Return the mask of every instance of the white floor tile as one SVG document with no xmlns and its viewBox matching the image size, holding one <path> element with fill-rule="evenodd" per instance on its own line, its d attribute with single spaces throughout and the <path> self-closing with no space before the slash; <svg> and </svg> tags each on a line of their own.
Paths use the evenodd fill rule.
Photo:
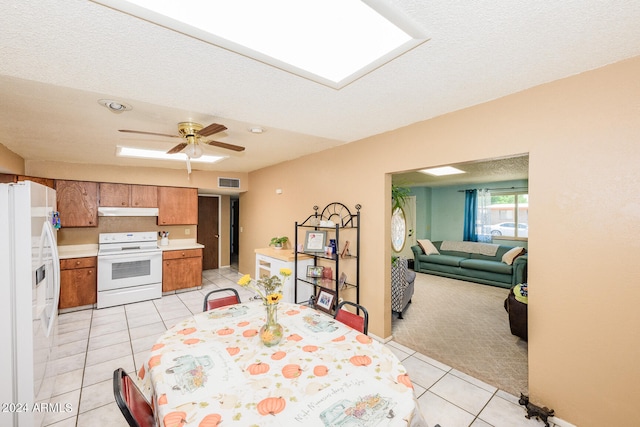
<svg viewBox="0 0 640 427">
<path fill-rule="evenodd" d="M 492 397 L 493 393 L 485 390 L 475 385 L 449 373 L 435 384 L 429 391 L 465 410 L 471 413 L 476 414 L 481 411 Z"/>
<path fill-rule="evenodd" d="M 403 361 L 403 365 L 407 370 L 408 375 L 413 382 L 427 389 L 428 389 L 445 375 L 446 372 L 430 364 L 411 356 Z"/>
<path fill-rule="evenodd" d="M 127 341 L 122 343 L 114 344 L 109 346 L 88 351 L 87 354 L 85 365 L 87 367 L 108 361 L 114 358 L 129 356 L 133 354 L 131 343 Z"/>
<path fill-rule="evenodd" d="M 93 409 L 95 409 L 113 402 L 114 401 L 113 386 L 113 380 L 111 379 L 94 384 L 83 388 L 80 399 L 79 413 L 83 413 Z"/>
<path fill-rule="evenodd" d="M 84 368 L 80 368 L 63 374 L 57 374 L 53 391 L 53 396 L 55 396 L 73 391 L 78 390 L 82 387 L 83 376 L 84 372 Z"/>
<path fill-rule="evenodd" d="M 107 334 L 95 336 L 90 337 L 89 342 L 88 349 L 89 351 L 110 346 L 114 344 L 126 342 L 130 341 L 129 330 L 123 330 Z"/>
<path fill-rule="evenodd" d="M 529 419 L 525 418 L 526 413 L 525 409 L 521 406 L 499 397 L 493 397 L 477 417 L 495 427 L 540 427 L 540 422 L 533 419 Z"/>
<path fill-rule="evenodd" d="M 444 427 L 463 426 L 469 426 L 475 418 L 474 415 L 460 408 L 440 397 L 428 391 L 417 400 L 428 426 L 435 426 L 437 423 Z"/>
<path fill-rule="evenodd" d="M 130 336 L 132 340 L 139 338 L 150 336 L 159 336 L 167 330 L 163 322 L 157 322 L 152 324 L 142 326 L 129 329 Z"/>
<path fill-rule="evenodd" d="M 53 397 L 50 402 L 56 408 L 61 409 L 58 411 L 49 412 L 45 415 L 43 425 L 46 426 L 70 418 L 75 419 L 78 413 L 79 400 L 80 396 L 80 389 L 76 390 Z"/>
<path fill-rule="evenodd" d="M 128 424 L 114 400 L 113 402 L 107 405 L 79 414 L 77 421 L 77 427 L 128 427 Z"/>
<path fill-rule="evenodd" d="M 95 384 L 113 378 L 113 373 L 116 369 L 121 368 L 128 372 L 134 371 L 135 369 L 132 355 L 129 355 L 104 362 L 94 365 L 85 367 L 85 372 L 83 382 L 83 387 Z"/>
</svg>

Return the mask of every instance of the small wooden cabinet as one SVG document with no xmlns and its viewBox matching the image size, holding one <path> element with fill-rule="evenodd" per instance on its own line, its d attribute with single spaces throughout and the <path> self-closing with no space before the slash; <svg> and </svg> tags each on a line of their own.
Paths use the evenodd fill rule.
<svg viewBox="0 0 640 427">
<path fill-rule="evenodd" d="M 163 251 L 163 267 L 162 276 L 163 278 L 162 291 L 167 292 L 194 287 L 202 286 L 202 248 L 195 249 L 179 250 Z"/>
<path fill-rule="evenodd" d="M 73 258 L 60 260 L 60 265 L 61 269 L 60 276 L 60 291 L 59 308 L 61 309 L 91 305 L 97 302 L 97 257 L 84 257 L 82 258 Z"/>
<path fill-rule="evenodd" d="M 62 227 L 98 227 L 98 215 L 97 211 L 98 201 L 98 182 L 55 180 L 57 206 L 60 216 Z"/>
<path fill-rule="evenodd" d="M 51 188 L 55 188 L 54 181 L 53 179 L 36 177 L 30 176 L 10 174 L 0 174 L 0 183 L 16 183 L 16 182 L 29 180 L 46 186 Z"/>
<path fill-rule="evenodd" d="M 196 188 L 164 187 L 158 187 L 158 225 L 183 225 L 192 224 L 197 225 L 198 219 L 198 197 Z"/>
<path fill-rule="evenodd" d="M 113 183 L 100 183 L 100 191 L 99 206 L 116 207 L 157 207 L 157 186 L 123 184 Z"/>
</svg>

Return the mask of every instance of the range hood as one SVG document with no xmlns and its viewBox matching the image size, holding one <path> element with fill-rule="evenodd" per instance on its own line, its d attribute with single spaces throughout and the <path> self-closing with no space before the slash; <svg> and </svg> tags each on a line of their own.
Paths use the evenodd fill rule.
<svg viewBox="0 0 640 427">
<path fill-rule="evenodd" d="M 158 216 L 158 208 L 146 208 L 124 207 L 98 207 L 98 216 L 108 216 L 127 217 L 131 217 Z"/>
</svg>

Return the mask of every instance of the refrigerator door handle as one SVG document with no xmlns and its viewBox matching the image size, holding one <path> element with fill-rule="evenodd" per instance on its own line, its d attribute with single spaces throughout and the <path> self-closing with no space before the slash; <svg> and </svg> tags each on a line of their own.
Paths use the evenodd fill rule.
<svg viewBox="0 0 640 427">
<path fill-rule="evenodd" d="M 60 286 L 60 264 L 56 241 L 53 229 L 51 225 L 47 220 L 43 224 L 40 245 L 40 257 L 42 260 L 42 253 L 47 244 L 51 247 L 51 252 L 53 275 L 53 280 L 50 285 L 53 287 L 53 301 L 49 311 L 46 307 L 43 313 L 46 317 L 45 322 L 46 332 L 45 336 L 49 337 L 54 327 L 59 302 Z"/>
</svg>

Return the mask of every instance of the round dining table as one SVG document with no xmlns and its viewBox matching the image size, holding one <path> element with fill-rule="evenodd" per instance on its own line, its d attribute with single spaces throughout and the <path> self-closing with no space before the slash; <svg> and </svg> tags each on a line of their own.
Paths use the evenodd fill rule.
<svg viewBox="0 0 640 427">
<path fill-rule="evenodd" d="M 259 330 L 266 320 L 266 311 L 262 301 L 250 301 L 197 314 L 183 320 L 160 336 L 138 374 L 141 390 L 152 404 L 158 425 L 163 427 L 264 426 L 426 426 L 406 370 L 395 355 L 379 342 L 310 307 L 282 302 L 278 304 L 278 321 L 285 330 L 280 344 L 268 348 L 260 341 Z"/>
</svg>

